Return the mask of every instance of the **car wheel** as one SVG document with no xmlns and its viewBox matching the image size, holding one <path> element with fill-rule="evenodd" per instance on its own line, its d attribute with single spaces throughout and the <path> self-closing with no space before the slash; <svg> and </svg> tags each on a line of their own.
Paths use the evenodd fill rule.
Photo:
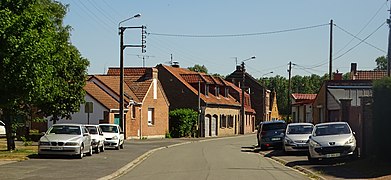
<svg viewBox="0 0 391 180">
<path fill-rule="evenodd" d="M 120 149 L 124 149 L 124 142 L 122 142 L 121 146 L 120 144 Z"/>
<path fill-rule="evenodd" d="M 82 146 L 84 145 L 80 146 L 80 152 L 77 156 L 77 158 L 82 159 L 84 155 L 83 150 L 84 150 L 84 146 Z"/>
<path fill-rule="evenodd" d="M 88 152 L 86 155 L 88 156 L 92 156 L 93 150 L 92 146 L 91 144 Z"/>
<path fill-rule="evenodd" d="M 104 152 L 105 150 L 105 148 L 103 144 L 100 148 L 100 152 Z"/>
<path fill-rule="evenodd" d="M 97 146 L 94 150 L 96 154 L 99 154 L 100 150 L 99 146 L 98 148 Z"/>
</svg>

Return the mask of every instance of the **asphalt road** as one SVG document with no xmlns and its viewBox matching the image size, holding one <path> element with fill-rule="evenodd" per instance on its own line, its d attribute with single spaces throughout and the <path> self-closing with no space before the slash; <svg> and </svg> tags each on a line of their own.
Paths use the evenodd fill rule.
<svg viewBox="0 0 391 180">
<path fill-rule="evenodd" d="M 257 152 L 253 151 L 253 145 L 256 140 L 254 135 L 232 137 L 214 139 L 196 142 L 170 148 L 163 149 L 155 152 L 147 159 L 127 173 L 118 178 L 128 180 L 134 179 L 141 180 L 145 179 L 174 180 L 191 180 L 235 179 L 244 179 L 248 180 L 255 179 L 261 179 L 265 180 L 270 179 L 309 179 L 307 176 L 295 170 L 286 167 L 268 158 L 263 157 Z"/>
<path fill-rule="evenodd" d="M 38 179 L 42 180 L 51 179 L 97 179 L 111 174 L 143 154 L 153 149 L 179 143 L 186 141 L 193 141 L 190 139 L 164 139 L 160 140 L 137 140 L 125 141 L 125 148 L 120 150 L 111 150 L 107 149 L 104 153 L 94 154 L 90 157 L 85 157 L 82 159 L 76 159 L 68 157 L 53 157 L 41 159 L 37 157 L 33 157 L 29 160 L 11 163 L 0 165 L 0 179 L 4 180 L 9 179 L 20 179 L 27 180 L 29 179 L 34 180 Z"/>
</svg>

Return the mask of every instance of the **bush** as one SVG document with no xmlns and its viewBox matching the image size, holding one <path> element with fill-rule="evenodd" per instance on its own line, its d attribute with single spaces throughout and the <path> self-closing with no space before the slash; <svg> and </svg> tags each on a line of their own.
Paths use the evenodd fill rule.
<svg viewBox="0 0 391 180">
<path fill-rule="evenodd" d="M 189 137 L 196 132 L 195 127 L 197 123 L 198 119 L 198 113 L 195 111 L 191 109 L 175 109 L 169 113 L 170 118 L 169 123 L 170 129 L 170 133 L 172 137 Z"/>
<path fill-rule="evenodd" d="M 389 134 L 389 130 L 391 126 L 390 115 L 389 117 L 390 112 L 391 92 L 391 78 L 387 77 L 380 80 L 374 81 L 373 93 L 373 97 L 374 101 L 373 106 L 373 114 L 374 122 L 373 120 L 374 136 L 374 143 L 377 150 L 375 153 L 377 157 L 381 159 L 386 159 L 384 158 L 390 159 L 389 152 L 391 148 L 391 141 L 387 138 Z"/>
</svg>

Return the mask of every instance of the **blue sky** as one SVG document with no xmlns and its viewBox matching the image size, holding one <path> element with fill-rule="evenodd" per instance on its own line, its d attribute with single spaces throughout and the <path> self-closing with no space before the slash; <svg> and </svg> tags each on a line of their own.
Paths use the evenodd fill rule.
<svg viewBox="0 0 391 180">
<path fill-rule="evenodd" d="M 247 71 L 258 79 L 261 75 L 272 76 L 279 75 L 287 77 L 287 71 L 289 60 L 297 65 L 293 67 L 292 75 L 306 75 L 317 74 L 322 75 L 328 72 L 329 46 L 329 25 L 330 19 L 334 19 L 333 50 L 333 71 L 348 72 L 352 62 L 358 63 L 358 69 L 372 69 L 376 66 L 375 59 L 387 54 L 388 27 L 385 23 L 389 15 L 388 11 L 390 3 L 385 0 L 329 0 L 325 1 L 313 0 L 279 1 L 249 0 L 197 0 L 141 0 L 59 0 L 64 4 L 69 4 L 69 11 L 65 19 L 64 23 L 73 27 L 71 41 L 90 62 L 89 74 L 104 74 L 108 67 L 119 67 L 119 46 L 118 23 L 138 13 L 142 14 L 141 18 L 133 19 L 122 24 L 124 26 L 147 26 L 147 52 L 142 54 L 140 48 L 126 48 L 124 52 L 125 66 L 142 67 L 143 63 L 141 56 L 145 55 L 145 64 L 150 67 L 159 64 L 167 64 L 170 60 L 170 54 L 174 55 L 173 60 L 179 62 L 181 67 L 189 67 L 195 64 L 205 65 L 211 73 L 226 75 L 235 70 L 235 57 L 239 62 L 252 56 L 256 56 L 256 60 L 246 61 Z M 139 30 L 125 30 L 125 44 L 141 44 L 141 38 Z M 165 36 L 158 34 L 185 35 L 197 36 L 199 37 Z M 321 26 L 294 31 L 279 32 L 299 28 L 317 26 Z M 235 35 L 222 37 L 204 37 L 220 35 Z M 365 40 L 363 43 L 352 35 Z M 259 33 L 253 36 L 244 34 Z M 266 74 L 273 70 L 274 74 Z"/>
</svg>

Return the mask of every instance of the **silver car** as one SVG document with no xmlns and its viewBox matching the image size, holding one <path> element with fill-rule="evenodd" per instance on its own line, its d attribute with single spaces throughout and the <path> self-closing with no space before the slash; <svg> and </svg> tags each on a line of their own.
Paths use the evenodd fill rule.
<svg viewBox="0 0 391 180">
<path fill-rule="evenodd" d="M 40 138 L 39 142 L 38 151 L 38 155 L 42 156 L 43 155 L 74 155 L 81 159 L 85 152 L 89 156 L 93 155 L 92 154 L 91 136 L 88 131 L 88 130 L 84 125 L 78 124 L 55 124 Z"/>
<path fill-rule="evenodd" d="M 314 125 L 310 123 L 289 123 L 286 130 L 284 139 L 283 144 L 284 151 L 288 152 L 299 151 L 308 151 L 308 141 L 314 127 Z"/>
<path fill-rule="evenodd" d="M 105 138 L 103 135 L 103 133 L 99 125 L 85 125 L 91 135 L 92 143 L 92 148 L 94 149 L 95 153 L 104 152 L 105 150 L 104 144 Z"/>
<path fill-rule="evenodd" d="M 318 124 L 314 127 L 312 134 L 309 139 L 309 151 L 308 160 L 313 162 L 323 158 L 333 158 L 347 156 L 353 154 L 356 147 L 356 140 L 352 131 L 348 123 L 344 122 L 332 122 L 328 123 L 324 123 Z"/>
</svg>

